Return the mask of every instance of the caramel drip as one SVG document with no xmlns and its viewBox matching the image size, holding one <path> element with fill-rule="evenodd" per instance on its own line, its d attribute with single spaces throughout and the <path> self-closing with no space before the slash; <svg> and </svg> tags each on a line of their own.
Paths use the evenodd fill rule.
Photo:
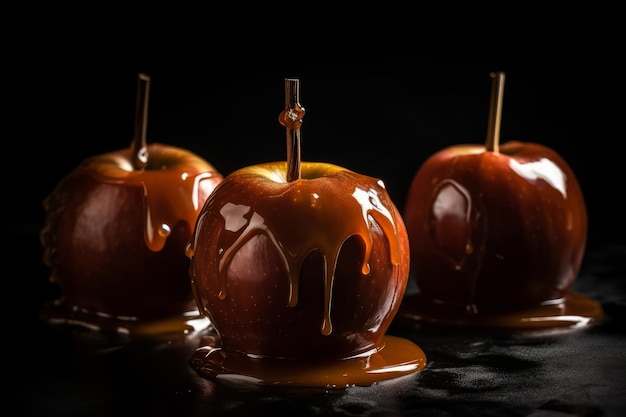
<svg viewBox="0 0 626 417">
<path fill-rule="evenodd" d="M 220 235 L 214 273 L 219 277 L 219 299 L 227 298 L 227 270 L 237 251 L 253 237 L 262 234 L 266 236 L 279 255 L 288 276 L 290 292 L 287 302 L 291 308 L 298 304 L 298 284 L 301 264 L 312 251 L 320 251 L 324 260 L 324 313 L 321 330 L 326 336 L 332 332 L 331 311 L 333 285 L 336 265 L 342 245 L 350 236 L 359 236 L 365 245 L 361 268 L 364 276 L 370 273 L 369 260 L 373 241 L 370 222 L 374 221 L 380 226 L 388 241 L 392 263 L 397 266 L 400 261 L 400 250 L 390 201 L 381 181 L 359 175 L 349 171 L 341 171 L 331 175 L 335 177 L 333 186 L 326 186 L 325 177 L 314 179 L 299 179 L 288 183 L 283 177 L 281 181 L 274 179 L 259 179 L 272 183 L 260 185 L 259 189 L 272 189 L 270 194 L 259 197 L 254 203 L 244 198 L 237 198 L 247 194 L 244 190 L 251 186 L 250 182 L 226 180 L 220 184 L 220 195 L 233 197 L 218 209 L 225 225 L 225 232 Z M 187 249 L 187 255 L 192 257 L 198 242 L 195 235 Z M 200 216 L 194 235 L 203 228 L 207 213 L 203 212 Z M 278 196 L 282 199 L 290 201 L 290 211 L 283 210 L 287 205 L 275 204 Z M 306 173 L 310 163 L 303 163 Z M 353 193 L 346 193 L 345 189 L 352 189 Z M 210 197 L 208 206 L 214 203 Z M 238 175 L 239 180 L 246 175 Z M 339 182 L 345 185 L 336 186 Z"/>
<path fill-rule="evenodd" d="M 194 225 L 202 205 L 199 199 L 203 181 L 217 182 L 217 177 L 222 178 L 214 168 L 200 158 L 182 149 L 158 144 L 152 144 L 148 147 L 152 158 L 148 166 L 143 170 L 135 170 L 132 164 L 133 156 L 128 149 L 113 152 L 85 161 L 84 168 L 99 181 L 106 183 L 123 184 L 140 188 L 144 199 L 145 241 L 148 248 L 154 252 L 160 251 L 164 246 L 172 228 L 180 221 L 186 222 L 190 227 Z M 215 187 L 211 183 L 210 188 Z"/>
</svg>

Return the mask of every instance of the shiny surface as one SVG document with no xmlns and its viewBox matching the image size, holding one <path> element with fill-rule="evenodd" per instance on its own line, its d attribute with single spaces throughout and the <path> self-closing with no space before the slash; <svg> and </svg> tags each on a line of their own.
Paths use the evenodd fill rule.
<svg viewBox="0 0 626 417">
<path fill-rule="evenodd" d="M 578 182 L 570 167 L 556 152 L 542 145 L 530 143 L 510 142 L 500 145 L 500 153 L 485 151 L 483 146 L 473 145 L 453 146 L 434 153 L 416 173 L 408 193 L 404 212 L 411 245 L 412 275 L 422 296 L 434 303 L 462 306 L 461 310 L 486 313 L 507 312 L 535 307 L 549 300 L 557 300 L 565 296 L 577 277 L 584 253 L 587 235 L 587 214 L 585 202 Z"/>
<path fill-rule="evenodd" d="M 79 323 L 104 330 L 119 327 L 125 331 L 140 328 L 134 321 L 163 319 L 167 322 L 173 314 L 183 320 L 198 310 L 189 287 L 188 264 L 184 251 L 199 212 L 208 195 L 223 178 L 212 165 L 187 150 L 162 144 L 152 144 L 148 146 L 150 158 L 145 170 L 133 170 L 131 150 L 124 149 L 88 158 L 62 179 L 44 201 L 46 219 L 40 234 L 44 261 L 50 269 L 50 279 L 62 287 L 62 297 L 48 305 L 46 316 L 51 320 Z"/>
<path fill-rule="evenodd" d="M 301 162 L 301 180 L 286 181 L 287 167 L 285 161 L 243 168 L 227 176 L 211 195 L 200 214 L 187 253 L 191 260 L 190 275 L 198 304 L 214 326 L 218 335 L 205 350 L 219 351 L 219 355 L 198 355 L 198 368 L 223 373 L 223 355 L 237 363 L 242 353 L 268 358 L 281 358 L 296 363 L 305 361 L 341 362 L 348 358 L 382 346 L 382 339 L 396 313 L 405 291 L 409 265 L 408 240 L 403 222 L 381 181 L 331 164 Z M 386 360 L 406 362 L 406 353 L 400 354 L 396 343 L 390 341 L 385 349 Z M 363 375 L 351 371 L 346 383 L 362 381 Z M 425 362 L 423 351 L 413 347 L 414 361 Z M 320 378 L 305 382 L 312 385 L 326 385 L 326 378 Z M 382 380 L 394 375 L 382 369 L 376 376 Z M 337 376 L 345 370 L 336 366 Z"/>
</svg>

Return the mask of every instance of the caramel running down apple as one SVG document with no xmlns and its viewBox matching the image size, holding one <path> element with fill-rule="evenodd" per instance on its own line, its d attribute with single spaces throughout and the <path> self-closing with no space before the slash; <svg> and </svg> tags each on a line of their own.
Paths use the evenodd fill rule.
<svg viewBox="0 0 626 417">
<path fill-rule="evenodd" d="M 145 133 L 150 77 L 140 73 L 138 84 L 136 132 L 130 148 L 90 157 L 61 180 L 44 202 L 46 217 L 40 236 L 44 251 L 44 261 L 51 269 L 51 280 L 60 285 L 63 296 L 43 311 L 42 316 L 48 320 L 82 325 L 104 331 L 150 333 L 177 331 L 187 332 L 197 327 L 208 326 L 207 319 L 199 315 L 188 277 L 189 261 L 184 251 L 201 208 L 208 196 L 223 178 L 209 162 L 187 150 L 159 143 L 146 144 Z"/>
<path fill-rule="evenodd" d="M 304 111 L 299 102 L 299 79 L 286 79 L 286 108 L 278 118 L 287 130 L 288 160 L 245 167 L 231 173 L 216 188 L 201 211 L 187 252 L 191 260 L 190 275 L 199 307 L 209 318 L 217 334 L 206 337 L 189 362 L 202 375 L 211 378 L 235 378 L 263 384 L 298 386 L 330 386 L 365 385 L 414 372 L 425 366 L 425 357 L 421 349 L 408 340 L 385 335 L 405 293 L 409 267 L 409 247 L 405 226 L 382 181 L 329 163 L 300 161 L 300 128 Z"/>
<path fill-rule="evenodd" d="M 492 74 L 493 80 L 488 135 L 485 145 L 466 144 L 451 146 L 432 155 L 419 169 L 412 181 L 405 205 L 404 217 L 411 245 L 411 276 L 417 284 L 417 294 L 410 294 L 404 302 L 400 316 L 425 322 L 522 328 L 577 326 L 589 323 L 601 317 L 602 311 L 598 303 L 570 290 L 579 272 L 585 249 L 588 223 L 585 203 L 582 192 L 574 172 L 557 152 L 541 144 L 515 141 L 499 145 L 500 118 L 504 79 L 504 72 Z"/>
</svg>

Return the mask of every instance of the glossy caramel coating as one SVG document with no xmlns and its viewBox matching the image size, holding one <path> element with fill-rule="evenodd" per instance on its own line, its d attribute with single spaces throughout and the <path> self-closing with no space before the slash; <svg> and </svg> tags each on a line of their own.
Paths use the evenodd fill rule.
<svg viewBox="0 0 626 417">
<path fill-rule="evenodd" d="M 190 275 L 198 304 L 217 330 L 221 351 L 264 357 L 313 360 L 342 358 L 382 347 L 383 337 L 398 309 L 405 292 L 409 267 L 409 244 L 403 220 L 380 180 L 365 176 L 331 164 L 302 162 L 302 178 L 290 182 L 286 180 L 287 165 L 284 161 L 243 168 L 227 176 L 210 197 L 200 214 L 188 251 L 191 261 Z"/>
<path fill-rule="evenodd" d="M 563 299 L 577 277 L 584 253 L 587 234 L 587 212 L 582 192 L 575 175 L 560 155 L 543 145 L 513 141 L 501 145 L 499 153 L 486 151 L 483 145 L 462 145 L 450 147 L 431 156 L 420 168 L 413 180 L 406 201 L 404 216 L 411 244 L 412 275 L 418 286 L 421 298 L 438 304 L 449 305 L 450 309 L 465 310 L 481 313 L 503 312 L 538 306 L 546 301 Z"/>
<path fill-rule="evenodd" d="M 51 280 L 59 284 L 64 295 L 60 303 L 67 311 L 85 312 L 87 316 L 135 319 L 155 319 L 197 310 L 189 282 L 188 271 L 188 260 L 184 252 L 199 212 L 208 195 L 223 178 L 208 162 L 186 150 L 162 144 L 155 143 L 148 146 L 150 160 L 145 169 L 135 170 L 132 165 L 133 157 L 130 148 L 88 158 L 62 180 L 44 202 L 46 214 L 45 223 L 40 235 L 44 261 L 51 269 Z"/>
</svg>

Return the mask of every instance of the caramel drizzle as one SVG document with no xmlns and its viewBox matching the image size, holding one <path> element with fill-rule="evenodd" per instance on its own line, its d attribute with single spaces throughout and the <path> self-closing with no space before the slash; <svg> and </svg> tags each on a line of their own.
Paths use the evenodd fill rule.
<svg viewBox="0 0 626 417">
<path fill-rule="evenodd" d="M 162 161 L 161 170 L 148 165 L 145 170 L 135 170 L 131 165 L 132 155 L 128 149 L 108 153 L 95 158 L 88 159 L 83 166 L 95 179 L 101 182 L 141 188 L 144 202 L 144 236 L 147 247 L 155 253 L 162 250 L 173 227 L 180 221 L 184 221 L 192 228 L 195 223 L 203 203 L 199 198 L 204 181 L 208 181 L 206 187 L 212 188 L 221 175 L 198 157 L 190 155 L 180 148 L 158 144 L 149 144 L 148 148 L 152 155 L 162 153 L 164 148 L 168 148 L 174 161 L 178 155 L 189 160 L 185 168 L 173 168 L 170 161 Z"/>
<path fill-rule="evenodd" d="M 300 268 L 307 255 L 316 250 L 320 251 L 324 260 L 324 314 L 321 330 L 324 335 L 329 335 L 332 331 L 331 313 L 332 295 L 336 266 L 341 248 L 348 238 L 355 235 L 360 236 L 365 245 L 361 271 L 364 276 L 370 273 L 369 260 L 373 241 L 369 217 L 380 226 L 389 244 L 392 265 L 398 265 L 400 261 L 399 245 L 391 206 L 381 181 L 372 181 L 367 189 L 363 187 L 363 176 L 344 171 L 333 175 L 344 177 L 340 181 L 352 183 L 354 192 L 343 197 L 328 189 L 322 188 L 316 193 L 307 193 L 303 186 L 309 180 L 303 179 L 284 184 L 277 184 L 280 190 L 255 205 L 256 211 L 243 202 L 229 202 L 220 207 L 220 214 L 225 224 L 226 233 L 220 234 L 217 255 L 219 262 L 214 263 L 219 284 L 219 299 L 227 299 L 227 270 L 236 253 L 254 236 L 264 233 L 280 256 L 289 280 L 289 296 L 287 301 L 289 308 L 298 305 L 298 289 Z M 270 200 L 277 195 L 293 201 L 292 209 L 294 214 L 276 212 L 277 206 Z M 221 184 L 224 195 L 242 195 L 237 189 L 224 190 L 227 187 L 238 188 L 236 184 L 227 181 Z M 203 229 L 206 213 L 199 218 L 196 230 Z M 235 232 L 234 240 L 229 244 L 224 241 L 232 239 Z M 192 240 L 195 248 L 197 241 L 195 236 Z M 195 250 L 188 250 L 188 254 L 193 254 Z M 338 203 L 337 198 L 346 200 Z"/>
</svg>

